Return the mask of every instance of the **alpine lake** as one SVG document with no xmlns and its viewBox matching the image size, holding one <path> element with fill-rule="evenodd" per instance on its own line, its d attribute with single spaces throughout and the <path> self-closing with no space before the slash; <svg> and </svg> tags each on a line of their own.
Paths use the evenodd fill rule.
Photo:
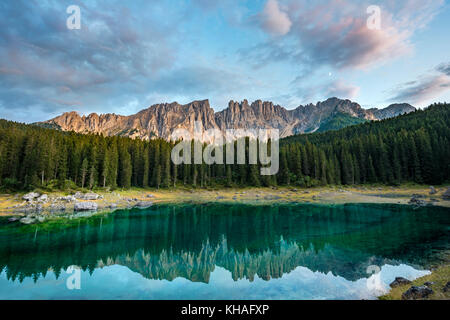
<svg viewBox="0 0 450 320">
<path fill-rule="evenodd" d="M 120 210 L 106 214 L 96 214 L 89 217 L 57 220 L 35 225 L 25 225 L 9 222 L 7 218 L 0 218 L 0 299 L 221 299 L 225 300 L 282 299 L 294 300 L 311 299 L 375 299 L 389 290 L 389 284 L 397 277 L 405 277 L 411 280 L 427 274 L 431 265 L 439 262 L 442 253 L 450 249 L 450 216 L 448 207 L 425 207 L 417 209 L 404 205 L 382 204 L 358 204 L 324 205 L 295 203 L 262 205 L 215 203 L 185 204 L 161 204 L 145 209 Z"/>
</svg>

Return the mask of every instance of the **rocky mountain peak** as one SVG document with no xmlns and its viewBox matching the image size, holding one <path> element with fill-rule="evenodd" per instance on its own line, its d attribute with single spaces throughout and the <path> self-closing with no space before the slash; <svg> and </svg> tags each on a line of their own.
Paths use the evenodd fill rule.
<svg viewBox="0 0 450 320">
<path fill-rule="evenodd" d="M 175 129 L 181 128 L 193 132 L 195 122 L 200 121 L 205 129 L 215 128 L 223 131 L 227 129 L 279 129 L 281 137 L 320 130 L 323 124 L 327 123 L 336 117 L 344 115 L 356 119 L 355 123 L 363 121 L 380 120 L 417 110 L 409 104 L 395 104 L 383 109 L 364 109 L 358 103 L 333 97 L 321 102 L 305 105 L 292 110 L 288 110 L 281 106 L 269 101 L 256 100 L 250 104 L 247 99 L 240 102 L 230 101 L 227 108 L 216 113 L 210 105 L 209 100 L 199 100 L 183 105 L 176 102 L 153 105 L 135 114 L 128 116 L 124 116 L 113 114 L 99 114 L 93 113 L 87 116 L 80 116 L 77 112 L 71 111 L 41 124 L 58 128 L 65 131 L 73 131 L 81 133 L 100 133 L 111 136 L 118 135 L 147 140 L 156 137 L 169 139 Z"/>
</svg>

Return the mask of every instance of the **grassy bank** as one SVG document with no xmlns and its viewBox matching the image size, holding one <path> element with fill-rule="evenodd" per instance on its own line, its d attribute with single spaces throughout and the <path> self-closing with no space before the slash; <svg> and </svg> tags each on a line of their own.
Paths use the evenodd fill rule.
<svg viewBox="0 0 450 320">
<path fill-rule="evenodd" d="M 99 189 L 93 191 L 104 198 L 96 201 L 100 209 L 107 209 L 109 205 L 114 204 L 119 208 L 128 208 L 131 201 L 150 201 L 157 203 L 202 202 L 263 203 L 283 203 L 288 202 L 311 203 L 333 203 L 337 204 L 348 203 L 374 203 L 407 204 L 413 194 L 421 195 L 425 201 L 431 202 L 435 205 L 450 207 L 450 201 L 442 199 L 442 195 L 448 187 L 437 187 L 438 194 L 431 195 L 429 186 L 411 185 L 406 185 L 398 187 L 390 187 L 374 185 L 370 186 L 334 187 L 325 187 L 305 189 L 290 187 L 268 188 L 247 188 L 205 189 L 175 188 L 171 189 L 142 189 L 134 188 L 127 190 L 116 190 L 112 192 Z M 5 215 L 13 214 L 16 209 L 25 203 L 22 199 L 23 193 L 0 195 L 0 214 Z M 64 192 L 46 192 L 42 190 L 36 190 L 38 193 L 49 195 L 50 201 L 42 205 L 44 210 L 49 208 L 52 203 L 51 199 L 73 194 L 75 190 Z M 67 210 L 71 210 L 73 203 L 66 203 Z"/>
</svg>

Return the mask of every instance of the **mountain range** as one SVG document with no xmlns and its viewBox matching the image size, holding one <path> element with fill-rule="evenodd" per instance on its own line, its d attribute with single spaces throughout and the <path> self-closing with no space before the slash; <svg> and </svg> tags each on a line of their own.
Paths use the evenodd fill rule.
<svg viewBox="0 0 450 320">
<path fill-rule="evenodd" d="M 174 130 L 179 128 L 186 129 L 192 133 L 195 121 L 200 121 L 205 129 L 217 129 L 223 131 L 227 129 L 278 129 L 282 138 L 297 134 L 335 130 L 351 125 L 374 120 L 381 120 L 416 111 L 413 106 L 405 103 L 391 105 L 383 109 L 364 109 L 357 103 L 336 98 L 330 98 L 325 101 L 297 107 L 296 109 L 290 110 L 270 102 L 265 102 L 258 100 L 250 104 L 247 100 L 240 102 L 230 101 L 227 108 L 219 112 L 215 112 L 208 100 L 195 101 L 183 106 L 176 102 L 172 103 L 156 104 L 135 114 L 128 116 L 117 115 L 112 113 L 99 115 L 95 113 L 86 116 L 82 116 L 73 111 L 44 122 L 37 123 L 37 125 L 65 131 L 72 131 L 85 134 L 90 133 L 96 133 L 111 136 L 117 135 L 148 140 L 156 137 L 170 139 Z"/>
</svg>

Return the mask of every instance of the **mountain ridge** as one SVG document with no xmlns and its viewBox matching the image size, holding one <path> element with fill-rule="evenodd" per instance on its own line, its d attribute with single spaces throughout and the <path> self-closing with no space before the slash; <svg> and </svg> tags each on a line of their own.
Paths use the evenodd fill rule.
<svg viewBox="0 0 450 320">
<path fill-rule="evenodd" d="M 55 118 L 35 124 L 41 126 L 54 128 L 64 131 L 72 131 L 85 134 L 90 133 L 96 133 L 111 136 L 117 135 L 148 140 L 157 137 L 170 140 L 174 129 L 185 129 L 192 133 L 195 121 L 200 121 L 205 129 L 216 129 L 223 132 L 228 129 L 279 129 L 281 138 L 298 134 L 315 132 L 321 130 L 327 122 L 331 122 L 337 117 L 344 115 L 351 120 L 342 123 L 353 123 L 391 118 L 406 113 L 413 112 L 417 109 L 408 104 L 393 104 L 383 109 L 364 109 L 358 103 L 333 97 L 315 104 L 301 105 L 295 109 L 289 110 L 279 105 L 269 101 L 257 100 L 251 103 L 246 100 L 239 102 L 231 100 L 227 108 L 217 112 L 210 106 L 209 100 L 199 100 L 183 105 L 176 102 L 156 104 L 129 116 L 118 115 L 114 113 L 81 115 L 75 111 L 67 112 Z M 333 128 L 339 129 L 339 122 L 335 123 Z"/>
</svg>

